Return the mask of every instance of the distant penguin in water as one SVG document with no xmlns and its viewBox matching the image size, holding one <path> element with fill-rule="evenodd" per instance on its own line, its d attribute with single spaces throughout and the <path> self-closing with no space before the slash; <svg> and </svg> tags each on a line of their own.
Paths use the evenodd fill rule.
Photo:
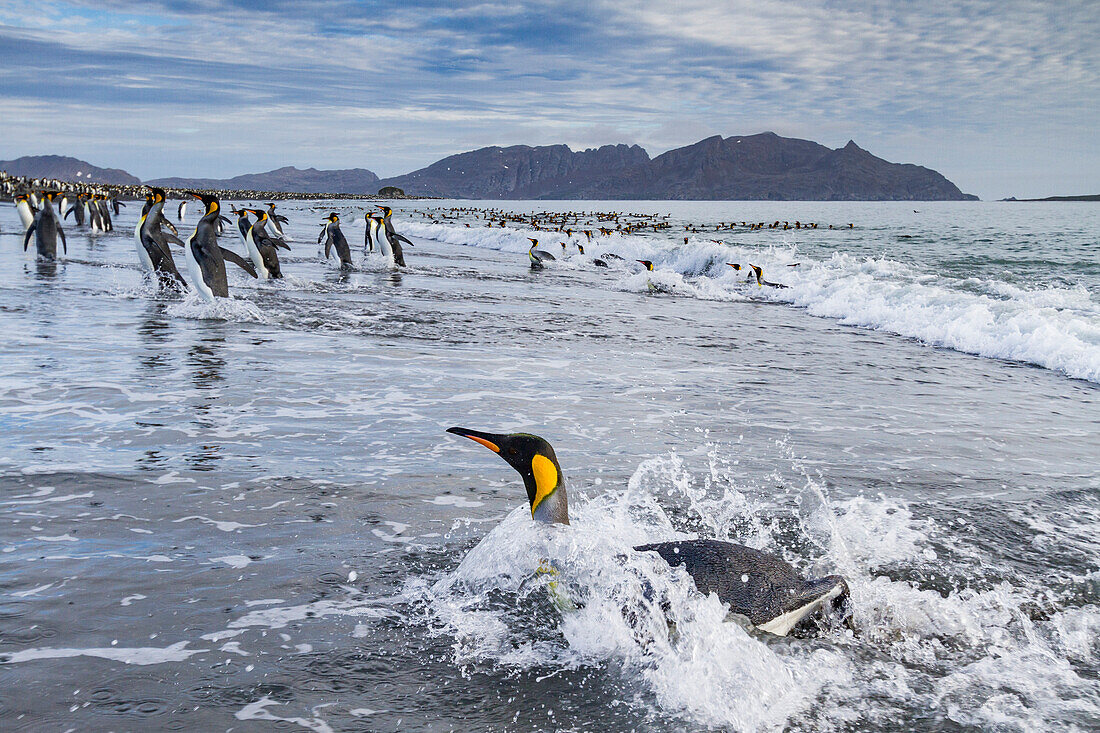
<svg viewBox="0 0 1100 733">
<path fill-rule="evenodd" d="M 203 297 L 212 303 L 216 297 L 228 297 L 228 284 L 225 264 L 227 260 L 239 266 L 254 278 L 258 276 L 252 264 L 235 253 L 218 245 L 215 225 L 221 217 L 219 200 L 217 196 L 192 192 L 188 193 L 201 200 L 205 207 L 205 213 L 196 226 L 195 230 L 183 248 L 193 288 Z"/>
<path fill-rule="evenodd" d="M 726 541 L 695 539 L 638 545 L 633 548 L 639 552 L 654 552 L 671 567 L 683 567 L 701 594 L 714 594 L 731 612 L 747 619 L 757 629 L 780 636 L 813 623 L 820 616 L 829 620 L 848 615 L 849 588 L 843 576 L 832 575 L 817 579 L 806 579 L 789 563 L 769 553 Z M 541 437 L 525 433 L 495 434 L 452 426 L 447 432 L 473 440 L 501 457 L 520 474 L 525 486 L 533 521 L 566 526 L 570 523 L 566 481 L 552 446 Z"/>
<path fill-rule="evenodd" d="M 177 211 L 177 218 L 179 222 L 183 223 L 185 220 L 187 209 L 188 200 L 180 201 Z"/>
<path fill-rule="evenodd" d="M 542 269 L 546 261 L 556 261 L 556 258 L 548 252 L 538 249 L 539 240 L 532 238 L 527 238 L 532 244 L 528 251 L 528 253 L 531 269 Z"/>
<path fill-rule="evenodd" d="M 40 206 L 30 227 L 25 231 L 23 249 L 27 251 L 32 235 L 34 235 L 38 260 L 55 261 L 57 257 L 57 240 L 60 236 L 63 250 L 67 255 L 67 244 L 64 232 L 52 204 L 52 199 L 56 196 L 56 192 L 44 192 L 41 198 Z"/>
<path fill-rule="evenodd" d="M 324 249 L 326 260 L 330 257 L 331 248 L 335 247 L 343 269 L 349 269 L 353 267 L 349 245 L 340 228 L 339 217 L 336 212 L 332 212 L 326 219 L 327 223 L 318 238 L 318 244 L 324 239 Z"/>
<path fill-rule="evenodd" d="M 85 200 L 85 194 L 78 194 L 73 203 L 73 204 L 63 216 L 63 219 L 67 218 L 69 214 L 72 214 L 75 223 L 79 228 L 85 225 L 87 210 Z"/>
</svg>

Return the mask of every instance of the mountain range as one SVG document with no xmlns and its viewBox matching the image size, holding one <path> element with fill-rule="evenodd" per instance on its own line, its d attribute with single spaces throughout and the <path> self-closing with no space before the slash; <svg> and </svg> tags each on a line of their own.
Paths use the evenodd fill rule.
<svg viewBox="0 0 1100 733">
<path fill-rule="evenodd" d="M 651 158 L 641 146 L 620 144 L 573 152 L 567 145 L 489 147 L 453 155 L 411 173 L 381 180 L 367 169 L 327 170 L 285 168 L 226 179 L 161 178 L 145 182 L 163 187 L 315 193 L 369 194 L 384 186 L 395 186 L 411 196 L 478 199 L 823 200 L 976 200 L 934 170 L 911 164 L 897 164 L 878 158 L 852 141 L 835 150 L 811 141 L 783 137 L 768 132 L 747 136 L 714 136 Z M 85 180 L 89 174 L 126 176 L 129 184 L 139 181 L 123 171 L 95 168 L 73 158 L 38 156 L 0 162 L 0 168 L 14 174 Z M 32 162 L 43 161 L 41 171 Z"/>
</svg>

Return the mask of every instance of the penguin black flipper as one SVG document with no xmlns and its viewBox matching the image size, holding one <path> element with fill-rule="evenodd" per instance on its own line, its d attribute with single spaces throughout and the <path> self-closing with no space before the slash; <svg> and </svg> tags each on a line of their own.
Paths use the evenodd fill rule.
<svg viewBox="0 0 1100 733">
<path fill-rule="evenodd" d="M 176 238 L 177 236 L 176 242 L 182 245 L 182 241 L 178 239 L 178 231 L 176 227 L 166 218 L 162 214 L 160 217 L 160 223 L 167 227 Z"/>
<path fill-rule="evenodd" d="M 61 239 L 63 247 L 63 251 L 67 256 L 67 243 L 66 239 L 65 234 L 62 227 L 59 224 L 57 227 L 57 232 Z"/>
<path fill-rule="evenodd" d="M 394 232 L 390 234 L 391 242 L 395 239 L 406 243 L 410 246 L 415 246 L 409 239 L 398 233 Z"/>
<path fill-rule="evenodd" d="M 254 278 L 258 278 L 258 274 L 254 266 L 250 261 L 243 258 L 234 252 L 223 247 L 219 247 L 223 256 L 224 260 L 234 263 L 243 269 Z"/>
<path fill-rule="evenodd" d="M 327 225 L 322 228 L 317 239 L 317 242 L 319 245 L 328 233 L 328 229 Z"/>
<path fill-rule="evenodd" d="M 27 251 L 32 234 L 36 230 L 37 226 L 37 219 L 28 228 L 25 234 L 24 239 L 23 247 L 25 252 Z"/>
<path fill-rule="evenodd" d="M 184 242 L 177 237 L 171 234 L 166 233 L 162 233 L 165 240 L 170 243 L 176 244 L 180 246 L 184 246 Z"/>
<path fill-rule="evenodd" d="M 69 215 L 75 211 L 76 207 L 74 206 L 66 211 L 62 217 L 62 220 L 66 219 Z M 74 221 L 75 219 L 75 214 L 74 216 Z"/>
<path fill-rule="evenodd" d="M 277 222 L 284 223 L 289 223 L 288 218 L 282 215 L 275 214 L 272 218 L 274 218 Z"/>
</svg>

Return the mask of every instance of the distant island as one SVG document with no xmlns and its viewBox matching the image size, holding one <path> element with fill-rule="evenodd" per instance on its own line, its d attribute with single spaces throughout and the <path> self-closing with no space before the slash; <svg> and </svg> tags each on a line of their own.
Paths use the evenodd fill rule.
<svg viewBox="0 0 1100 733">
<path fill-rule="evenodd" d="M 1026 202 L 1100 202 L 1100 194 L 1092 195 L 1053 196 L 1042 198 L 1022 199 L 1018 199 L 1014 197 L 1006 199 L 1003 201 Z"/>
<path fill-rule="evenodd" d="M 369 195 L 392 186 L 411 196 L 469 199 L 707 200 L 924 201 L 976 200 L 936 171 L 916 165 L 892 163 L 872 155 L 852 141 L 835 150 L 811 141 L 784 137 L 768 132 L 748 136 L 714 137 L 652 157 L 640 146 L 619 144 L 573 152 L 567 145 L 489 147 L 450 156 L 414 172 L 382 180 L 368 169 L 320 170 L 289 167 L 226 179 L 162 178 L 144 182 L 170 189 L 247 190 L 309 194 Z M 95 167 L 85 161 L 61 156 L 30 156 L 0 163 L 0 168 L 12 175 L 136 187 L 143 182 L 125 171 Z"/>
</svg>

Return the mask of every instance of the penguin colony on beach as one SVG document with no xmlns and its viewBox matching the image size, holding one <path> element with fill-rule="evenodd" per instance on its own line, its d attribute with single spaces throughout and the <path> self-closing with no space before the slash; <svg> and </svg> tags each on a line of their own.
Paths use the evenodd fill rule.
<svg viewBox="0 0 1100 733">
<path fill-rule="evenodd" d="M 807 633 L 843 622 L 852 628 L 849 589 L 844 578 L 834 575 L 808 580 L 786 561 L 772 554 L 730 542 L 705 539 L 639 544 L 633 551 L 654 554 L 670 566 L 683 568 L 703 595 L 713 593 L 736 615 L 758 630 L 774 634 Z M 232 209 L 236 223 L 224 216 L 218 196 L 208 193 L 188 192 L 204 206 L 193 233 L 184 241 L 164 213 L 168 194 L 161 188 L 149 188 L 134 233 L 138 262 L 163 288 L 191 288 L 209 300 L 228 296 L 227 261 L 256 279 L 283 278 L 278 250 L 291 250 L 282 224 L 288 223 L 271 202 L 264 208 Z M 447 431 L 474 441 L 498 454 L 522 476 L 533 521 L 568 526 L 569 512 L 565 478 L 551 444 L 539 436 L 521 433 L 497 434 L 456 427 Z M 112 214 L 125 204 L 101 191 L 78 191 L 72 198 L 62 190 L 43 190 L 13 196 L 24 229 L 24 251 L 33 239 L 39 259 L 56 260 L 58 243 L 68 252 L 62 221 L 71 213 L 77 226 L 104 232 L 113 231 Z M 616 225 L 597 228 L 600 234 L 670 229 L 666 216 L 610 214 L 561 214 L 521 215 L 482 209 L 449 209 L 449 213 L 421 212 L 436 222 L 472 212 L 485 218 L 489 227 L 523 224 L 537 231 L 559 231 L 572 241 L 573 227 L 583 218 Z M 391 208 L 378 205 L 379 213 L 368 213 L 365 220 L 364 254 L 379 252 L 392 267 L 405 267 L 402 244 L 413 244 L 394 229 Z M 351 247 L 341 229 L 340 214 L 333 212 L 326 216 L 318 239 L 328 260 L 334 251 L 342 269 L 354 267 Z M 529 237 L 528 259 L 531 270 L 541 270 L 558 258 L 539 246 L 539 238 Z M 767 280 L 760 265 L 726 263 L 761 287 L 787 287 Z M 225 224 L 235 225 L 248 257 L 220 245 L 219 240 Z M 616 254 L 607 252 L 592 261 L 595 267 L 610 268 L 609 262 L 626 262 Z M 181 250 L 187 277 L 182 276 L 173 256 L 173 245 Z M 177 221 L 183 223 L 187 217 L 186 200 L 176 208 Z M 564 611 L 572 605 L 568 598 L 558 594 L 553 600 Z M 652 260 L 635 260 L 648 274 L 656 271 Z M 795 222 L 794 229 L 816 229 L 818 225 Z M 660 285 L 647 278 L 650 292 L 663 292 Z M 567 241 L 558 241 L 564 258 L 570 255 Z M 592 229 L 576 229 L 591 243 Z M 579 255 L 585 255 L 584 244 L 572 242 Z M 754 232 L 764 225 L 741 223 Z"/>
<path fill-rule="evenodd" d="M 139 267 L 154 277 L 160 287 L 177 290 L 190 288 L 208 300 L 229 295 L 225 262 L 238 266 L 252 277 L 265 280 L 284 278 L 278 250 L 291 250 L 283 226 L 289 219 L 275 211 L 276 203 L 269 202 L 266 209 L 246 208 L 231 210 L 237 216 L 236 225 L 247 255 L 243 257 L 218 243 L 226 225 L 234 223 L 223 214 L 219 197 L 209 193 L 187 192 L 203 204 L 203 213 L 190 237 L 183 242 L 176 227 L 163 212 L 168 199 L 165 189 L 150 187 L 145 189 L 145 202 L 134 230 L 134 240 Z M 76 227 L 87 228 L 93 233 L 113 231 L 112 209 L 117 214 L 126 204 L 100 190 L 42 190 L 14 194 L 17 180 L 26 188 L 27 179 L 13 179 L 0 171 L 0 189 L 11 194 L 24 230 L 24 251 L 34 241 L 38 258 L 44 261 L 57 260 L 58 241 L 66 254 L 67 244 L 62 222 L 71 213 Z M 374 251 L 373 242 L 377 242 L 386 261 L 392 267 L 406 267 L 401 242 L 412 243 L 394 229 L 391 208 L 379 205 L 380 214 L 368 214 L 366 237 L 371 244 L 368 254 Z M 334 248 L 344 269 L 355 267 L 350 248 L 339 226 L 339 216 L 334 212 L 328 219 L 321 236 L 326 237 L 325 256 Z M 180 274 L 171 246 L 180 247 L 187 278 Z M 177 222 L 184 223 L 187 215 L 186 199 L 176 209 Z M 63 189 L 73 185 L 55 181 L 33 181 L 37 183 L 57 183 Z"/>
</svg>

